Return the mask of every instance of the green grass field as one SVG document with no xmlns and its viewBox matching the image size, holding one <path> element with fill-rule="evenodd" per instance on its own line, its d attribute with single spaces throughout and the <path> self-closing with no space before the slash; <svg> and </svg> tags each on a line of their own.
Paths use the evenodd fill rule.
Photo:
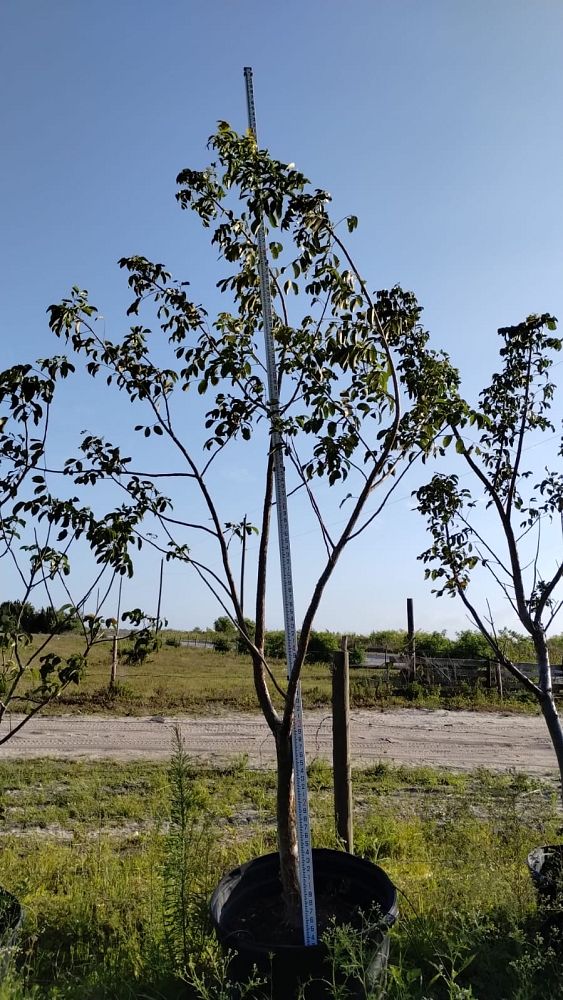
<svg viewBox="0 0 563 1000">
<path fill-rule="evenodd" d="M 20 897 L 26 912 L 19 953 L 0 989 L 1 1000 L 103 1000 L 183 998 L 225 1000 L 224 975 L 199 906 L 225 869 L 275 847 L 274 774 L 248 770 L 241 759 L 225 770 L 196 769 L 189 774 L 195 827 L 186 838 L 190 890 L 195 901 L 188 943 L 195 961 L 189 978 L 199 978 L 199 989 L 185 985 L 185 953 L 179 956 L 166 915 L 169 886 L 171 789 L 166 766 L 154 764 L 71 763 L 55 761 L 0 763 L 1 817 L 0 883 Z M 558 824 L 552 788 L 522 776 L 488 774 L 456 775 L 427 769 L 391 768 L 382 764 L 354 775 L 356 851 L 381 864 L 400 888 L 400 921 L 392 934 L 389 1000 L 476 998 L 480 1000 L 531 1000 L 563 996 L 556 955 L 538 953 L 534 894 L 525 865 L 526 854 L 535 845 L 552 841 Z M 316 846 L 334 846 L 330 767 L 317 761 L 310 769 L 313 839 Z"/>
<path fill-rule="evenodd" d="M 118 682 L 114 691 L 109 690 L 111 643 L 102 643 L 93 648 L 85 676 L 78 687 L 73 685 L 49 708 L 50 712 L 96 712 L 139 715 L 188 712 L 211 713 L 225 709 L 258 711 L 249 656 L 230 653 L 219 653 L 210 648 L 168 645 L 164 640 L 161 648 L 140 665 L 127 665 L 122 654 L 118 669 Z M 416 685 L 409 691 L 397 690 L 385 683 L 383 672 L 366 667 L 352 667 L 350 675 L 351 703 L 354 708 L 381 708 L 404 705 L 426 707 L 473 708 L 486 711 L 500 708 L 497 692 L 469 688 L 453 693 L 447 690 L 431 689 Z M 303 705 L 311 708 L 329 705 L 331 694 L 330 667 L 325 664 L 305 664 L 302 677 Z M 537 712 L 536 702 L 523 691 L 507 694 L 502 704 L 503 710 Z M 52 650 L 65 657 L 76 650 L 78 642 L 76 635 L 67 634 L 53 638 Z M 285 677 L 285 663 L 273 661 L 273 669 L 283 687 Z M 34 637 L 34 643 L 41 641 L 41 637 Z M 175 639 L 175 633 L 164 634 Z"/>
</svg>

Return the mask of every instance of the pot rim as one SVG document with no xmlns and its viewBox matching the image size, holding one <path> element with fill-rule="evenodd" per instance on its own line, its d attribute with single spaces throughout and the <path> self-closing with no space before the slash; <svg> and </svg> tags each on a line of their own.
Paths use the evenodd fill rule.
<svg viewBox="0 0 563 1000">
<path fill-rule="evenodd" d="M 321 940 L 317 945 L 278 942 L 272 943 L 251 940 L 245 941 L 240 932 L 235 929 L 229 931 L 221 923 L 221 910 L 224 904 L 224 895 L 230 883 L 231 896 L 250 870 L 257 874 L 260 868 L 270 869 L 270 880 L 272 879 L 271 870 L 279 861 L 279 854 L 274 852 L 251 859 L 224 875 L 213 892 L 210 902 L 210 908 L 212 924 L 220 940 L 229 947 L 229 942 L 237 952 L 250 951 L 256 955 L 270 956 L 274 953 L 290 955 L 322 953 L 324 946 Z M 313 861 L 329 863 L 336 861 L 360 870 L 364 869 L 366 876 L 370 873 L 379 880 L 389 898 L 384 904 L 386 911 L 382 913 L 378 930 L 374 934 L 374 946 L 376 935 L 381 942 L 398 918 L 397 889 L 385 871 L 373 862 L 360 856 L 329 848 L 315 848 L 313 852 Z M 358 905 L 358 911 L 366 910 L 365 906 Z"/>
</svg>

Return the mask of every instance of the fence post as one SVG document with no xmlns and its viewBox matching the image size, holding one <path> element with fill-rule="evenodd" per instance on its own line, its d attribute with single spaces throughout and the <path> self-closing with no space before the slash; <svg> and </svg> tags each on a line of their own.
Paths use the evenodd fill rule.
<svg viewBox="0 0 563 1000">
<path fill-rule="evenodd" d="M 332 676 L 333 751 L 333 774 L 336 833 L 348 852 L 353 853 L 353 829 L 351 773 L 349 701 L 349 660 L 347 648 L 347 637 L 343 636 L 341 651 L 334 653 Z"/>
<path fill-rule="evenodd" d="M 112 642 L 112 659 L 110 677 L 110 689 L 115 688 L 117 681 L 118 657 L 119 622 L 120 618 L 120 613 L 122 590 L 123 578 L 121 577 L 119 582 L 118 599 L 116 621 Z"/>
<path fill-rule="evenodd" d="M 414 602 L 412 598 L 407 598 L 407 636 L 409 667 L 409 676 L 411 681 L 414 681 L 416 677 L 416 656 L 415 637 L 414 614 Z"/>
<path fill-rule="evenodd" d="M 496 665 L 496 673 L 497 687 L 499 698 L 502 703 L 503 700 L 503 690 L 502 669 L 501 664 L 497 662 Z"/>
</svg>

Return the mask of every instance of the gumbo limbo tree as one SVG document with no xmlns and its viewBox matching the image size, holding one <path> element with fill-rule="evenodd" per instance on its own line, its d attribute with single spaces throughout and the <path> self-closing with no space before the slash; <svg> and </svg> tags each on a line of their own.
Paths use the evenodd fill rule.
<svg viewBox="0 0 563 1000">
<path fill-rule="evenodd" d="M 46 470 L 48 441 L 57 387 L 75 371 L 73 365 L 63 356 L 42 359 L 33 364 L 19 364 L 0 372 L 0 557 L 5 585 L 8 579 L 12 601 L 4 601 L 0 609 L 0 747 L 18 732 L 36 713 L 59 697 L 71 685 L 79 683 L 93 645 L 104 640 L 104 629 L 114 625 L 113 619 L 103 620 L 98 612 L 117 575 L 132 574 L 131 547 L 138 544 L 136 530 L 143 513 L 139 504 L 123 504 L 100 515 L 80 503 L 79 497 L 54 495 L 51 491 L 51 477 Z M 77 637 L 76 651 L 65 657 L 58 648 L 55 638 L 72 627 Z M 81 549 L 82 587 L 79 597 L 74 588 L 71 559 L 77 547 Z M 43 632 L 32 642 L 31 601 L 38 596 L 44 606 L 40 616 L 34 615 Z M 89 558 L 95 564 L 88 583 L 84 584 L 84 567 Z M 126 613 L 134 624 L 143 624 L 143 615 L 139 610 Z M 13 721 L 10 713 L 16 712 L 22 717 Z"/>
<path fill-rule="evenodd" d="M 115 444 L 91 433 L 83 440 L 81 457 L 68 461 L 66 473 L 80 483 L 109 480 L 155 515 L 159 533 L 151 542 L 171 559 L 190 565 L 236 627 L 251 657 L 257 699 L 277 746 L 277 821 L 282 879 L 288 910 L 298 913 L 297 849 L 292 776 L 291 732 L 295 697 L 315 615 L 325 588 L 345 548 L 366 530 L 412 462 L 431 451 L 457 388 L 457 375 L 445 355 L 430 350 L 415 297 L 397 287 L 371 294 L 340 232 L 356 228 L 353 215 L 335 226 L 328 213 L 328 194 L 312 187 L 301 173 L 258 148 L 251 134 L 239 135 L 223 122 L 208 142 L 216 158 L 205 170 L 182 170 L 177 181 L 180 207 L 192 210 L 208 233 L 225 271 L 217 284 L 226 305 L 212 317 L 189 293 L 187 282 L 174 281 L 162 265 L 138 256 L 120 260 L 134 297 L 127 313 L 135 317 L 150 310 L 153 325 L 137 322 L 117 341 L 104 337 L 85 292 L 75 287 L 70 297 L 50 309 L 50 327 L 82 356 L 90 375 L 129 397 L 140 416 L 135 426 L 144 443 L 134 461 Z M 289 474 L 288 491 L 308 498 L 325 549 L 302 619 L 297 653 L 287 684 L 277 679 L 265 653 L 266 601 L 273 493 L 272 427 L 279 434 Z M 261 512 L 256 527 L 254 630 L 249 629 L 237 576 L 238 551 L 228 544 L 240 515 L 212 482 L 218 464 L 245 462 L 245 447 L 262 460 L 260 496 L 252 495 Z M 280 402 L 274 413 L 269 400 L 264 358 L 257 238 L 263 224 L 272 264 L 269 273 L 275 353 Z M 145 444 L 155 441 L 161 471 L 155 474 L 146 468 Z M 162 476 L 172 493 L 174 482 L 181 484 L 183 498 L 174 500 L 161 492 Z M 335 508 L 342 524 L 335 532 L 326 515 Z M 376 506 L 366 509 L 377 490 Z"/>
<path fill-rule="evenodd" d="M 453 445 L 465 466 L 463 482 L 456 474 L 436 474 L 430 483 L 417 490 L 418 508 L 426 517 L 433 544 L 419 557 L 427 564 L 426 577 L 438 583 L 435 593 L 460 598 L 497 659 L 537 699 L 547 725 L 563 783 L 563 733 L 554 698 L 547 633 L 563 604 L 563 563 L 559 530 L 563 523 L 563 476 L 560 469 L 563 452 L 563 440 L 552 416 L 557 387 L 552 377 L 553 362 L 563 345 L 556 333 L 556 320 L 548 314 L 530 316 L 519 325 L 499 329 L 501 366 L 481 394 L 476 409 L 462 401 L 452 408 L 450 431 L 443 440 L 443 446 Z M 479 606 L 479 588 L 470 589 L 471 574 L 478 567 L 485 568 L 533 642 L 538 670 L 537 684 L 522 672 L 507 653 L 502 634 L 498 634 L 489 604 Z M 530 469 L 530 449 L 544 442 L 552 442 L 556 468 L 545 466 L 541 477 Z M 474 488 L 466 485 L 469 472 Z"/>
</svg>

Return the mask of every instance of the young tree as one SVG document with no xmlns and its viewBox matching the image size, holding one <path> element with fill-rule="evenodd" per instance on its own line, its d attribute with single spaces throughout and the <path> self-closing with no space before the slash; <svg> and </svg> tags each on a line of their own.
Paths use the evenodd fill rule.
<svg viewBox="0 0 563 1000">
<path fill-rule="evenodd" d="M 563 440 L 551 417 L 556 387 L 551 375 L 555 357 L 561 350 L 562 340 L 555 335 L 556 319 L 547 314 L 528 317 L 523 323 L 499 330 L 501 367 L 480 395 L 477 409 L 460 400 L 451 410 L 450 429 L 443 445 L 454 444 L 473 480 L 475 491 L 460 483 L 459 475 L 438 473 L 417 492 L 418 508 L 427 520 L 433 544 L 419 557 L 427 564 L 426 577 L 439 583 L 434 593 L 459 597 L 498 661 L 536 697 L 547 725 L 563 782 L 563 733 L 553 694 L 547 633 L 562 605 L 563 562 L 545 532 L 546 522 L 560 523 L 563 516 L 563 475 L 559 469 L 546 467 L 539 482 L 526 462 L 528 449 L 543 441 L 539 435 L 555 436 L 554 451 L 559 461 L 563 453 Z M 479 588 L 470 592 L 471 574 L 478 566 L 486 569 L 532 640 L 538 668 L 538 684 L 526 676 L 509 657 L 502 634 L 497 630 L 489 605 L 479 607 Z M 482 496 L 486 506 L 478 505 Z"/>
<path fill-rule="evenodd" d="M 371 524 L 412 462 L 431 451 L 457 385 L 457 374 L 445 356 L 430 349 L 415 297 L 397 287 L 371 294 L 326 206 L 330 197 L 320 189 L 312 190 L 302 174 L 257 147 L 252 135 L 238 135 L 224 122 L 209 141 L 217 160 L 204 170 L 184 170 L 178 177 L 180 206 L 195 212 L 230 271 L 217 284 L 228 301 L 211 322 L 205 309 L 188 296 L 187 283 L 173 281 L 164 267 L 139 256 L 121 260 L 134 296 L 128 313 L 135 316 L 152 303 L 161 333 L 158 339 L 148 326 L 137 323 L 117 342 L 103 337 L 97 328 L 86 293 L 75 287 L 70 297 L 51 309 L 50 326 L 83 356 L 90 374 L 112 384 L 148 415 L 135 428 L 149 442 L 157 434 L 162 469 L 163 441 L 172 447 L 168 471 L 151 474 L 100 436 L 88 435 L 82 445 L 83 457 L 67 464 L 67 472 L 78 481 L 111 479 L 132 498 L 150 489 L 161 534 L 155 543 L 168 557 L 188 563 L 214 595 L 251 653 L 257 699 L 275 740 L 278 769 L 277 814 L 282 880 L 289 912 L 298 913 L 297 849 L 292 774 L 291 732 L 296 692 L 315 616 L 325 588 L 345 548 Z M 305 495 L 316 518 L 325 553 L 303 615 L 296 658 L 286 687 L 275 677 L 265 654 L 266 598 L 274 471 L 271 429 L 278 434 L 293 478 L 290 491 Z M 216 463 L 241 461 L 242 448 L 252 445 L 263 461 L 263 484 L 255 572 L 255 632 L 248 628 L 229 541 L 238 515 L 212 483 Z M 257 238 L 265 219 L 269 251 L 276 264 L 269 273 L 274 315 L 273 330 L 280 408 L 270 405 L 261 332 L 262 312 L 257 264 Z M 175 505 L 156 491 L 157 475 L 182 484 L 184 499 Z M 208 399 L 202 447 L 197 444 L 198 401 L 200 395 Z M 347 516 L 335 533 L 326 518 L 336 498 Z M 202 504 L 200 517 L 193 518 L 197 500 L 186 491 L 190 485 Z M 365 510 L 376 489 L 382 492 L 375 509 Z M 218 563 L 199 540 L 215 544 Z M 352 215 L 344 221 L 350 233 L 358 222 Z"/>
<path fill-rule="evenodd" d="M 46 465 L 47 441 L 56 388 L 61 379 L 67 379 L 75 369 L 64 356 L 39 360 L 35 365 L 19 364 L 0 372 L 0 558 L 5 569 L 11 568 L 11 590 L 19 589 L 18 598 L 3 603 L 0 609 L 0 746 L 14 736 L 39 711 L 60 696 L 69 685 L 80 682 L 92 645 L 103 640 L 103 627 L 112 623 L 102 620 L 98 607 L 87 613 L 85 606 L 101 588 L 100 606 L 111 587 L 115 574 L 133 573 L 129 547 L 137 543 L 136 528 L 143 515 L 142 506 L 128 504 L 97 517 L 89 507 L 81 506 L 78 497 L 56 497 L 51 491 Z M 81 540 L 94 556 L 96 567 L 91 580 L 79 597 L 72 593 L 71 550 Z M 64 657 L 53 645 L 54 638 L 80 622 L 82 641 L 76 652 Z M 48 603 L 40 613 L 35 612 L 30 599 L 39 593 Z M 40 630 L 45 634 L 33 645 L 30 632 Z M 9 713 L 16 711 L 22 716 L 7 726 Z M 56 593 L 68 602 L 60 608 L 55 603 Z"/>
</svg>

